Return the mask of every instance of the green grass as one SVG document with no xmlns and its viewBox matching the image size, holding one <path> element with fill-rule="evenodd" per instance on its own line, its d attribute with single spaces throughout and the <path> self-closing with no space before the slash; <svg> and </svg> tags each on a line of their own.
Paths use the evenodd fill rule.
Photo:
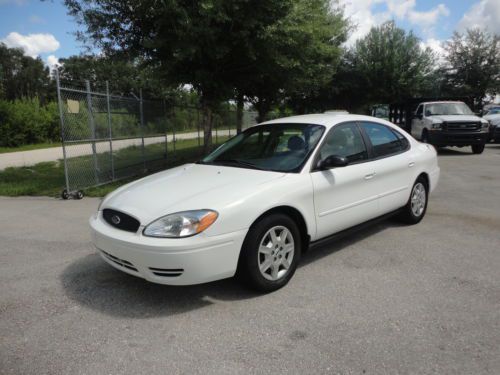
<svg viewBox="0 0 500 375">
<path fill-rule="evenodd" d="M 58 197 L 65 185 L 64 168 L 62 161 L 40 163 L 29 167 L 13 167 L 0 171 L 0 195 L 7 196 L 37 196 L 41 195 Z M 165 144 L 155 144 L 144 147 L 148 160 L 161 159 L 157 162 L 146 164 L 150 168 L 135 176 L 122 179 L 104 185 L 83 189 L 86 196 L 103 196 L 120 186 L 137 178 L 155 172 L 198 160 L 203 156 L 196 138 L 191 140 L 177 140 L 175 154 L 173 150 L 173 144 L 169 142 L 168 147 L 167 160 L 163 159 L 165 148 Z M 115 177 L 125 176 L 131 173 L 126 169 L 131 165 L 136 165 L 136 171 L 142 168 L 142 151 L 140 147 L 132 146 L 114 152 L 114 162 L 117 175 Z M 72 187 L 82 183 L 80 186 L 88 185 L 89 181 L 93 181 L 94 176 L 93 169 L 93 160 L 91 156 L 81 156 L 68 159 L 68 166 L 70 170 L 80 172 L 76 175 L 71 174 Z M 101 181 L 109 179 L 109 173 L 110 154 L 106 152 L 97 154 L 97 160 L 102 169 L 98 176 Z M 223 142 L 228 137 L 219 137 L 219 143 Z"/>
<path fill-rule="evenodd" d="M 53 143 L 46 143 L 32 144 L 24 145 L 16 147 L 0 147 L 0 154 L 5 153 L 17 152 L 22 151 L 27 151 L 41 149 L 57 147 L 61 147 L 61 143 L 55 142 Z"/>
</svg>

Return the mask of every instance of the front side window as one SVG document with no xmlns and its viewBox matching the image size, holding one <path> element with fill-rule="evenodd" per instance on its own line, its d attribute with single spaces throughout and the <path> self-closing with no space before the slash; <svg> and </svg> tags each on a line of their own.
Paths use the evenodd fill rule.
<svg viewBox="0 0 500 375">
<path fill-rule="evenodd" d="M 419 116 L 423 114 L 423 105 L 419 105 L 419 106 L 416 112 L 416 115 Z"/>
<path fill-rule="evenodd" d="M 282 172 L 298 172 L 315 148 L 324 131 L 324 126 L 309 124 L 279 123 L 277 124 L 263 125 L 250 128 L 229 140 L 199 162 L 200 164 L 222 165 Z"/>
<path fill-rule="evenodd" d="M 347 158 L 350 163 L 361 161 L 368 158 L 367 150 L 362 138 L 360 131 L 355 123 L 351 123 L 349 124 L 343 124 L 335 126 L 328 134 L 325 138 L 325 142 L 323 143 L 319 152 L 321 160 L 333 155 L 340 156 Z"/>
<path fill-rule="evenodd" d="M 401 140 L 396 135 L 394 131 L 388 127 L 380 124 L 370 123 L 362 123 L 361 126 L 362 126 L 372 145 L 375 158 L 389 155 L 403 151 L 407 148 L 407 143 L 405 148 Z M 405 137 L 400 134 L 404 139 L 408 142 Z"/>
</svg>

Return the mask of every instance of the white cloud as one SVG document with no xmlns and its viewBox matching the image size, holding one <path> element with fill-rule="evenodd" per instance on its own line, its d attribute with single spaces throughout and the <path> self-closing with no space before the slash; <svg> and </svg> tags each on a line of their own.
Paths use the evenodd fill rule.
<svg viewBox="0 0 500 375">
<path fill-rule="evenodd" d="M 475 3 L 464 15 L 458 25 L 458 31 L 464 31 L 468 28 L 479 28 L 486 29 L 490 32 L 497 34 L 500 34 L 500 2 L 497 0 L 482 0 Z"/>
<path fill-rule="evenodd" d="M 50 55 L 47 57 L 46 64 L 50 70 L 51 71 L 56 67 L 62 65 L 59 63 L 59 59 L 54 55 Z"/>
<path fill-rule="evenodd" d="M 424 31 L 424 33 L 429 34 L 433 27 L 439 21 L 440 17 L 448 16 L 450 12 L 448 8 L 443 4 L 439 4 L 429 10 L 423 11 L 418 11 L 415 9 L 416 5 L 416 0 L 340 0 L 340 5 L 344 7 L 345 13 L 356 27 L 356 29 L 349 38 L 346 44 L 351 46 L 358 39 L 366 35 L 372 27 L 392 19 L 401 20 L 405 20 Z M 377 5 L 386 5 L 386 10 L 377 12 L 373 12 L 372 8 Z"/>
<path fill-rule="evenodd" d="M 423 49 L 427 48 L 427 47 L 431 49 L 434 53 L 436 57 L 439 64 L 444 64 L 446 60 L 446 57 L 447 53 L 444 47 L 445 42 L 433 38 L 429 38 L 426 40 L 421 42 L 420 44 Z"/>
<path fill-rule="evenodd" d="M 51 34 L 33 34 L 23 35 L 16 32 L 11 32 L 8 36 L 0 41 L 4 43 L 11 48 L 15 47 L 19 47 L 23 49 L 26 55 L 33 57 L 37 57 L 39 54 L 53 52 L 60 48 L 60 44 L 58 40 Z"/>
</svg>

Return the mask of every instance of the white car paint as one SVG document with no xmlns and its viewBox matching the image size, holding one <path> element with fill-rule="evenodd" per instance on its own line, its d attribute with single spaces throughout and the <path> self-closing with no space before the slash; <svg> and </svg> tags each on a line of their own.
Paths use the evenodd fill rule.
<svg viewBox="0 0 500 375">
<path fill-rule="evenodd" d="M 483 116 L 483 119 L 487 120 L 492 126 L 500 126 L 500 113 L 495 113 L 497 114 L 487 114 Z"/>
<path fill-rule="evenodd" d="M 270 121 L 263 124 L 297 123 L 322 125 L 326 128 L 314 152 L 299 173 L 284 173 L 214 165 L 188 164 L 152 175 L 123 186 L 111 193 L 103 200 L 97 213 L 90 218 L 93 241 L 105 261 L 123 271 L 156 283 L 176 285 L 196 284 L 233 276 L 236 270 L 241 247 L 251 225 L 262 215 L 271 209 L 283 206 L 291 207 L 300 213 L 306 225 L 307 234 L 312 242 L 404 206 L 408 200 L 414 182 L 420 174 L 425 173 L 429 179 L 431 192 L 437 184 L 440 171 L 435 150 L 432 146 L 422 144 L 388 121 L 361 115 L 318 114 L 291 117 Z M 323 171 L 311 171 L 319 148 L 329 131 L 338 124 L 354 121 L 367 121 L 391 127 L 404 135 L 410 146 L 408 150 L 396 155 Z M 162 216 L 183 210 L 209 209 L 217 211 L 219 215 L 216 221 L 202 233 L 186 238 L 155 238 L 142 235 L 145 226 Z M 133 233 L 114 228 L 103 219 L 102 212 L 106 208 L 118 210 L 136 218 L 140 223 L 139 229 Z M 156 276 L 150 268 L 182 269 L 184 273 L 175 277 Z M 134 265 L 134 270 L 124 266 L 124 261 Z"/>
</svg>

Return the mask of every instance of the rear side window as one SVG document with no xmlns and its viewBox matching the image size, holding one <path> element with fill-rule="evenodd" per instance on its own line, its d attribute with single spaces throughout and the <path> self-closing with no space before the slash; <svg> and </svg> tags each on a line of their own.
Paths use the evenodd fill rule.
<svg viewBox="0 0 500 375">
<path fill-rule="evenodd" d="M 408 142 L 404 136 L 386 126 L 379 124 L 365 122 L 361 124 L 372 145 L 375 158 L 376 157 L 381 157 L 401 152 L 408 148 Z"/>
</svg>

